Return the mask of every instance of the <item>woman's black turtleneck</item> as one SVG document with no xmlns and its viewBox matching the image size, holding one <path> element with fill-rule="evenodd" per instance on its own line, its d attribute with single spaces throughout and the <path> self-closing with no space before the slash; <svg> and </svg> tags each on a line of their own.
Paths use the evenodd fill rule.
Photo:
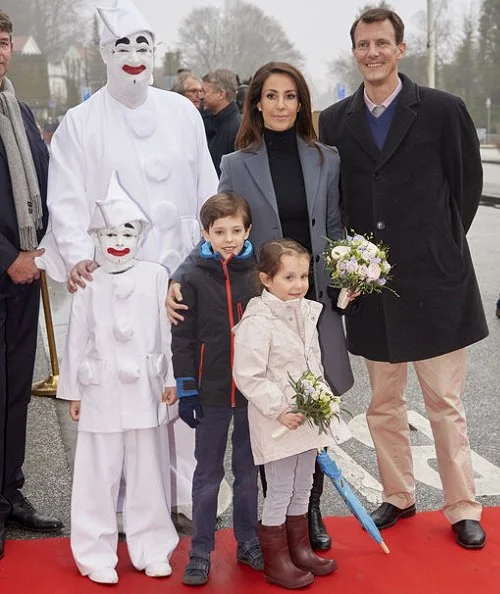
<svg viewBox="0 0 500 594">
<path fill-rule="evenodd" d="M 283 236 L 294 240 L 311 250 L 311 241 L 305 188 L 302 169 L 298 151 L 296 129 L 294 127 L 288 130 L 278 132 L 264 128 L 264 139 L 267 151 L 272 180 L 277 201 Z"/>
</svg>

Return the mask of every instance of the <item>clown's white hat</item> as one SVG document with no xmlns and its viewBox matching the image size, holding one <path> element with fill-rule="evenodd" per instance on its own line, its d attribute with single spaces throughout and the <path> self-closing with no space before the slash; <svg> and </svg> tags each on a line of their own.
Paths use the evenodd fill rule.
<svg viewBox="0 0 500 594">
<path fill-rule="evenodd" d="M 151 223 L 141 208 L 128 194 L 119 183 L 116 171 L 113 171 L 108 188 L 105 200 L 100 201 L 96 201 L 96 207 L 93 214 L 87 231 L 91 233 L 104 228 L 110 229 L 134 221 L 141 221 L 141 233 L 144 233 L 149 227 Z"/>
<path fill-rule="evenodd" d="M 141 31 L 146 31 L 151 33 L 154 41 L 154 33 L 150 25 L 144 16 L 140 13 L 132 0 L 116 0 L 115 6 L 111 7 L 97 7 L 97 10 L 103 22 L 100 38 L 101 46 L 124 37 L 127 37 L 134 33 Z"/>
</svg>

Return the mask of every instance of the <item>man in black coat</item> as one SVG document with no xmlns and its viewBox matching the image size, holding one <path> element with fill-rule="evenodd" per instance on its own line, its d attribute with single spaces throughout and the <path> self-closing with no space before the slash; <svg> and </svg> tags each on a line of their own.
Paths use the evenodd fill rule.
<svg viewBox="0 0 500 594">
<path fill-rule="evenodd" d="M 220 163 L 224 155 L 235 151 L 235 139 L 240 126 L 241 118 L 240 112 L 236 103 L 236 95 L 238 86 L 236 74 L 230 70 L 220 69 L 203 76 L 203 89 L 204 93 L 203 106 L 206 117 L 204 117 L 208 145 L 217 174 L 221 176 Z"/>
<path fill-rule="evenodd" d="M 398 72 L 398 63 L 405 53 L 404 26 L 399 16 L 390 10 L 381 8 L 365 11 L 351 27 L 352 50 L 364 82 L 354 94 L 322 112 L 319 123 L 321 141 L 338 147 L 341 157 L 341 194 L 345 227 L 362 234 L 373 234 L 374 240 L 390 247 L 389 261 L 394 265 L 392 286 L 400 298 L 388 291 L 382 295 L 361 297 L 358 313 L 346 319 L 349 351 L 366 358 L 373 396 L 366 416 L 375 446 L 385 501 L 372 515 L 379 528 L 388 528 L 401 519 L 415 514 L 415 489 L 404 392 L 407 379 L 407 363 L 412 361 L 418 377 L 435 440 L 438 465 L 444 492 L 444 514 L 452 525 L 458 544 L 466 548 L 483 548 L 486 539 L 480 523 L 481 505 L 476 501 L 469 442 L 461 398 L 466 374 L 465 347 L 484 338 L 488 333 L 481 300 L 466 237 L 478 207 L 482 186 L 482 170 L 476 131 L 463 102 L 457 97 L 418 85 Z"/>
<path fill-rule="evenodd" d="M 24 482 L 22 467 L 24 461 L 27 415 L 35 357 L 39 306 L 39 272 L 34 259 L 44 251 L 35 249 L 45 230 L 47 221 L 46 196 L 46 185 L 48 165 L 48 154 L 31 112 L 27 106 L 15 100 L 12 85 L 5 75 L 8 69 L 12 52 L 12 23 L 7 15 L 0 10 L 0 558 L 3 557 L 5 526 L 8 520 L 27 529 L 42 531 L 55 531 L 62 527 L 60 520 L 40 515 L 20 492 Z"/>
</svg>

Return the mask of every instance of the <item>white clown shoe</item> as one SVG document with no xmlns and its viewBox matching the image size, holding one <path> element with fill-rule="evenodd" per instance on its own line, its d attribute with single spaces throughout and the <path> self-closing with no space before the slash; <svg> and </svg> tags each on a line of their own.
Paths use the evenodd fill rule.
<svg viewBox="0 0 500 594">
<path fill-rule="evenodd" d="M 150 577 L 165 577 L 170 576 L 172 572 L 172 568 L 168 562 L 159 562 L 146 566 L 145 570 L 145 574 Z"/>
<path fill-rule="evenodd" d="M 114 584 L 118 583 L 118 575 L 114 568 L 102 568 L 101 569 L 94 571 L 88 575 L 89 579 L 94 582 L 98 583 L 107 584 Z"/>
</svg>

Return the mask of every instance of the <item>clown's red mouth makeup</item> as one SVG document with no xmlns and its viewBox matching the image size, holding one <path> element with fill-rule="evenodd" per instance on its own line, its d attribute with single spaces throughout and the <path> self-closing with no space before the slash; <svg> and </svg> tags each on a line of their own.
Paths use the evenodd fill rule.
<svg viewBox="0 0 500 594">
<path fill-rule="evenodd" d="M 131 75 L 138 75 L 143 72 L 146 68 L 144 65 L 136 66 L 124 65 L 122 68 L 125 72 Z"/>
<path fill-rule="evenodd" d="M 123 257 L 129 254 L 130 253 L 130 249 L 129 248 L 125 248 L 121 250 L 118 250 L 112 247 L 111 247 L 107 249 L 107 253 L 108 253 L 113 256 L 118 257 Z"/>
</svg>

